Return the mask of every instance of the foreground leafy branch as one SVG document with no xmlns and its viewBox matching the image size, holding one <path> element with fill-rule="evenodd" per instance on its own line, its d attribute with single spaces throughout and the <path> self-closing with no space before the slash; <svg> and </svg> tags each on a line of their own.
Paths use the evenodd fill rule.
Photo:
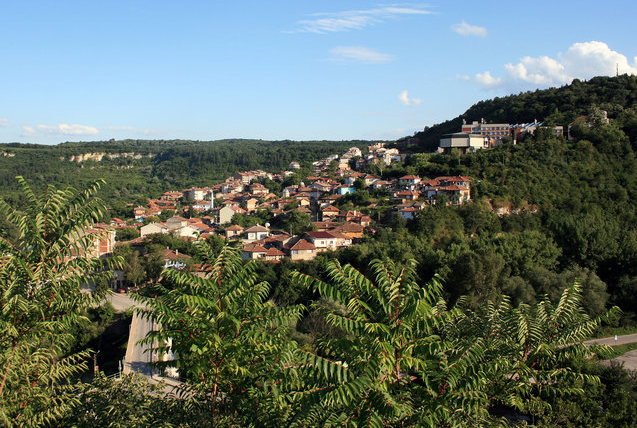
<svg viewBox="0 0 637 428">
<path fill-rule="evenodd" d="M 114 267 L 114 261 L 91 257 L 90 251 L 99 235 L 90 228 L 105 212 L 104 206 L 94 196 L 99 188 L 99 182 L 80 192 L 72 188 L 57 190 L 50 185 L 42 197 L 37 197 L 23 179 L 18 177 L 27 206 L 21 212 L 0 201 L 0 216 L 17 231 L 14 236 L 0 236 L 0 426 L 38 426 L 45 423 L 50 424 L 69 411 L 75 403 L 75 398 L 65 385 L 69 379 L 86 368 L 87 351 L 69 354 L 70 348 L 74 342 L 72 331 L 74 327 L 86 321 L 85 310 L 98 304 L 103 296 L 82 292 L 83 287 L 94 284 Z"/>
<path fill-rule="evenodd" d="M 577 378 L 586 384 L 599 382 L 595 376 L 576 375 L 568 366 L 569 359 L 587 352 L 578 342 L 590 334 L 599 321 L 589 319 L 580 308 L 581 289 L 578 283 L 565 290 L 559 303 L 555 307 L 547 298 L 532 306 L 524 305 L 514 309 L 506 298 L 479 311 L 464 310 L 461 303 L 452 309 L 447 309 L 437 277 L 422 287 L 417 283 L 413 260 L 403 267 L 387 260 L 371 263 L 372 278 L 368 278 L 351 266 L 332 261 L 328 270 L 330 281 L 326 282 L 299 273 L 295 277 L 338 305 L 315 304 L 314 308 L 323 314 L 327 323 L 339 329 L 342 334 L 317 341 L 317 354 L 307 353 L 299 369 L 312 392 L 295 394 L 300 411 L 294 424 L 301 426 L 383 426 L 399 424 L 409 426 L 481 426 L 502 423 L 488 412 L 493 405 L 503 405 L 520 414 L 532 414 L 548 407 L 543 399 L 547 394 L 564 395 L 582 393 L 581 389 L 564 387 L 565 381 Z"/>
<path fill-rule="evenodd" d="M 292 351 L 293 343 L 287 340 L 288 329 L 301 317 L 302 306 L 278 307 L 266 300 L 269 290 L 268 283 L 258 281 L 253 262 L 245 264 L 236 249 L 225 247 L 217 255 L 209 242 L 198 243 L 204 275 L 200 276 L 192 272 L 164 270 L 164 280 L 169 286 L 159 285 L 157 298 L 139 298 L 148 308 L 140 311 L 144 316 L 154 318 L 161 328 L 149 334 L 145 342 L 154 345 L 154 351 L 159 355 L 177 355 L 176 361 L 169 357 L 158 363 L 158 367 L 175 366 L 187 380 L 183 394 L 195 398 L 191 401 L 198 412 L 207 414 L 207 422 L 213 426 L 237 424 L 243 426 L 268 420 L 273 423 L 279 406 L 277 388 L 281 381 L 282 356 Z"/>
</svg>

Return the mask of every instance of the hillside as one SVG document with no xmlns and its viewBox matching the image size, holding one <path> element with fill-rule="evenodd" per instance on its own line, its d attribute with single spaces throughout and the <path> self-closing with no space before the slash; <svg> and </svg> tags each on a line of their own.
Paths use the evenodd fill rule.
<svg viewBox="0 0 637 428">
<path fill-rule="evenodd" d="M 570 84 L 561 87 L 522 93 L 478 102 L 457 117 L 433 126 L 415 135 L 419 140 L 417 151 L 430 152 L 435 151 L 443 134 L 460 131 L 463 118 L 468 122 L 483 119 L 489 123 L 520 123 L 537 121 L 544 121 L 548 124 L 566 126 L 578 116 L 588 114 L 593 106 L 608 111 L 609 118 L 617 120 L 619 125 L 633 141 L 637 136 L 637 76 L 622 75 L 617 77 L 596 77 L 586 81 L 575 80 Z"/>
<path fill-rule="evenodd" d="M 507 144 L 465 155 L 451 154 L 416 153 L 403 164 L 385 169 L 384 176 L 397 178 L 408 174 L 428 178 L 459 175 L 472 177 L 471 196 L 475 203 L 460 207 L 436 207 L 426 210 L 409 224 L 390 224 L 391 228 L 345 255 L 348 261 L 361 265 L 373 258 L 388 256 L 395 260 L 414 258 L 419 262 L 421 278 L 429 278 L 438 272 L 445 280 L 445 288 L 452 296 L 469 295 L 478 306 L 488 299 L 507 294 L 517 302 L 532 302 L 536 296 L 547 293 L 554 296 L 577 277 L 588 287 L 585 305 L 591 314 L 598 314 L 609 304 L 619 305 L 625 313 L 625 323 L 635 323 L 637 302 L 637 186 L 637 77 L 621 76 L 617 78 L 597 78 L 556 89 L 518 95 L 482 102 L 468 110 L 467 120 L 485 118 L 488 122 L 507 121 L 513 123 L 533 120 L 534 115 L 552 111 L 547 120 L 553 123 L 567 123 L 571 118 L 598 108 L 608 110 L 610 123 L 592 123 L 590 127 L 579 125 L 573 127 L 574 140 L 569 141 L 542 130 L 520 141 L 517 145 Z M 433 145 L 435 133 L 449 132 L 443 127 L 460 127 L 461 117 L 427 130 Z M 526 106 L 530 109 L 514 118 L 512 110 Z"/>
<path fill-rule="evenodd" d="M 218 141 L 156 140 L 95 141 L 93 142 L 71 142 L 53 146 L 30 144 L 0 144 L 0 197 L 10 200 L 15 197 L 17 188 L 15 177 L 22 174 L 37 190 L 49 183 L 61 187 L 69 185 L 81 187 L 98 179 L 104 179 L 107 183 L 101 196 L 107 200 L 115 198 L 131 202 L 140 199 L 144 201 L 165 191 L 212 184 L 240 171 L 261 169 L 272 172 L 279 172 L 286 169 L 291 161 L 311 162 L 334 153 L 342 153 L 352 146 L 364 147 L 369 143 L 361 141 L 304 141 L 222 140 Z"/>
</svg>

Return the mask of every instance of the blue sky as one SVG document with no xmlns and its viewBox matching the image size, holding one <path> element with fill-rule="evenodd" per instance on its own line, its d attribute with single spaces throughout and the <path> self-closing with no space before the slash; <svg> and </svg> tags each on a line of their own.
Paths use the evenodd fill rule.
<svg viewBox="0 0 637 428">
<path fill-rule="evenodd" d="M 521 91 L 564 85 L 576 77 L 583 79 L 599 75 L 614 75 L 617 63 L 620 73 L 637 74 L 637 31 L 633 28 L 637 9 L 635 1 L 599 3 L 578 1 L 488 2 L 450 1 L 426 3 L 389 3 L 365 1 L 134 1 L 15 1 L 0 1 L 0 142 L 31 142 L 53 144 L 65 141 L 87 141 L 127 138 L 212 140 L 226 138 L 299 139 L 394 139 L 454 117 L 478 101 Z"/>
</svg>

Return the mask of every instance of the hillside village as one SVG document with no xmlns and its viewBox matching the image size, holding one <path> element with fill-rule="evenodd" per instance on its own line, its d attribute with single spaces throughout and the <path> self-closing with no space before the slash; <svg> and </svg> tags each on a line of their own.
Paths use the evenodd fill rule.
<svg viewBox="0 0 637 428">
<path fill-rule="evenodd" d="M 389 206 L 383 208 L 392 216 L 413 219 L 416 213 L 435 203 L 462 204 L 470 200 L 470 178 L 461 176 L 426 179 L 411 174 L 395 179 L 385 180 L 378 176 L 358 171 L 371 164 L 384 166 L 404 161 L 406 155 L 393 148 L 386 148 L 383 142 L 368 146 L 366 154 L 355 146 L 340 156 L 335 154 L 312 163 L 312 174 L 298 184 L 283 186 L 287 178 L 295 174 L 302 166 L 296 162 L 290 163 L 288 170 L 274 174 L 260 170 L 240 172 L 213 186 L 167 191 L 157 199 L 149 199 L 147 206 L 132 207 L 132 218 L 112 218 L 106 244 L 96 245 L 102 256 L 113 250 L 117 231 L 131 228 L 140 232 L 137 238 L 122 242 L 139 249 L 141 254 L 148 238 L 155 234 L 166 234 L 186 240 L 204 239 L 215 235 L 242 247 L 242 258 L 277 262 L 284 258 L 292 260 L 311 260 L 319 253 L 349 246 L 361 241 L 365 234 L 374 233 L 374 220 L 370 215 L 362 213 L 359 207 L 350 210 L 337 208 L 334 203 L 341 198 L 362 189 L 384 192 L 388 197 Z M 277 220 L 288 219 L 295 216 L 308 220 L 306 230 L 299 232 L 272 227 L 269 222 L 260 222 L 261 217 Z M 164 255 L 165 267 L 182 268 L 189 257 L 167 247 Z M 114 288 L 120 288 L 125 282 L 121 274 L 112 279 Z M 267 187 L 267 183 L 280 183 L 280 192 L 274 192 Z M 254 224 L 242 226 L 240 218 L 251 219 Z M 105 231 L 107 225 L 100 225 Z"/>
<path fill-rule="evenodd" d="M 395 148 L 385 147 L 385 142 L 368 145 L 365 153 L 357 147 L 351 147 L 342 155 L 335 154 L 311 163 L 311 174 L 302 174 L 302 181 L 292 185 L 290 178 L 299 173 L 302 167 L 299 162 L 291 162 L 285 171 L 274 173 L 258 170 L 240 172 L 215 185 L 167 191 L 157 199 L 149 199 L 145 206 L 131 206 L 132 216 L 124 219 L 112 217 L 110 225 L 97 225 L 105 238 L 95 244 L 95 254 L 101 256 L 110 255 L 115 247 L 118 230 L 134 230 L 136 238 L 129 240 L 118 239 L 122 245 L 130 245 L 147 258 L 146 245 L 154 235 L 166 235 L 188 241 L 218 237 L 241 248 L 242 259 L 277 263 L 284 259 L 293 261 L 314 259 L 321 252 L 336 250 L 362 242 L 365 235 L 375 233 L 375 224 L 381 214 L 413 221 L 419 211 L 437 203 L 460 205 L 471 200 L 471 178 L 464 176 L 443 176 L 428 178 L 410 175 L 389 179 L 365 172 L 371 164 L 378 170 L 406 160 L 406 154 Z M 541 122 L 522 124 L 488 124 L 482 121 L 462 124 L 461 132 L 443 135 L 438 152 L 445 153 L 454 148 L 463 153 L 492 148 L 502 143 L 504 138 L 510 137 L 513 143 L 543 126 Z M 349 204 L 350 210 L 337 207 L 339 199 L 366 190 L 384 195 L 389 205 L 378 206 L 375 202 L 364 205 Z M 162 256 L 164 268 L 181 269 L 189 265 L 189 256 L 167 246 Z M 127 284 L 123 272 L 116 272 L 112 281 L 113 288 L 119 289 Z M 303 223 L 302 230 L 282 227 L 286 222 Z M 562 126 L 551 128 L 554 135 L 564 135 Z"/>
<path fill-rule="evenodd" d="M 387 145 L 361 141 L 126 141 L 69 143 L 55 148 L 8 143 L 0 157 L 4 180 L 18 176 L 18 191 L 0 186 L 7 196 L 0 203 L 0 229 L 4 346 L 0 351 L 6 371 L 1 387 L 0 426 L 107 426 L 115 421 L 126 426 L 288 426 L 292 425 L 465 426 L 517 425 L 560 426 L 637 426 L 637 337 L 637 76 L 604 78 L 477 103 L 464 114 Z M 157 153 L 137 159 L 122 153 Z"/>
</svg>

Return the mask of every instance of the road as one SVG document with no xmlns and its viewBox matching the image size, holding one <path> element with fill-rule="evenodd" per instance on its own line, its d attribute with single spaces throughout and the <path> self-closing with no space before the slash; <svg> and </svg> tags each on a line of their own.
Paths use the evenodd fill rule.
<svg viewBox="0 0 637 428">
<path fill-rule="evenodd" d="M 182 383 L 169 377 L 162 377 L 156 374 L 155 370 L 151 367 L 149 363 L 157 359 L 156 355 L 150 351 L 151 345 L 139 343 L 150 331 L 157 328 L 156 324 L 153 320 L 144 318 L 135 312 L 132 317 L 124 362 L 123 374 L 128 374 L 132 372 L 137 372 L 145 376 L 150 383 L 154 383 L 165 382 L 164 391 L 168 394 L 175 393 L 175 391 Z M 107 296 L 107 300 L 111 303 L 117 312 L 122 312 L 132 307 L 139 308 L 144 308 L 144 305 L 135 301 L 125 294 L 116 293 L 112 293 Z"/>
<path fill-rule="evenodd" d="M 125 357 L 124 374 L 127 374 L 133 371 L 141 373 L 148 377 L 152 377 L 153 371 L 148 363 L 154 361 L 154 353 L 150 352 L 151 344 L 140 344 L 139 341 L 146 337 L 147 333 L 154 329 L 154 323 L 151 319 L 142 318 L 138 313 L 134 313 L 131 323 L 126 353 Z"/>
<path fill-rule="evenodd" d="M 119 293 L 109 293 L 106 298 L 112 305 L 117 312 L 122 312 L 131 307 L 138 307 L 142 308 L 144 306 L 138 302 L 137 302 L 130 298 L 127 294 Z"/>
<path fill-rule="evenodd" d="M 607 345 L 612 346 L 628 344 L 637 342 L 637 334 L 630 334 L 626 335 L 618 336 L 616 341 L 614 336 L 598 339 L 589 340 L 584 342 L 585 345 Z"/>
<path fill-rule="evenodd" d="M 629 334 L 627 335 L 617 336 L 609 337 L 601 339 L 596 339 L 584 342 L 584 344 L 589 345 L 595 344 L 602 345 L 609 345 L 611 346 L 628 344 L 637 342 L 637 334 Z M 637 350 L 626 352 L 625 354 L 611 360 L 602 361 L 601 364 L 609 366 L 613 362 L 623 363 L 624 369 L 637 370 Z"/>
</svg>

